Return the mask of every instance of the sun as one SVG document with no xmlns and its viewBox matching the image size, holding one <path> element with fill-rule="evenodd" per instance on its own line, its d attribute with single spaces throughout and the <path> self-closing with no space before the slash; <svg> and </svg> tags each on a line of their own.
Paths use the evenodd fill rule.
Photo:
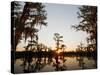
<svg viewBox="0 0 100 75">
<path fill-rule="evenodd" d="M 56 53 L 58 54 L 62 51 L 60 50 L 56 51 Z"/>
</svg>

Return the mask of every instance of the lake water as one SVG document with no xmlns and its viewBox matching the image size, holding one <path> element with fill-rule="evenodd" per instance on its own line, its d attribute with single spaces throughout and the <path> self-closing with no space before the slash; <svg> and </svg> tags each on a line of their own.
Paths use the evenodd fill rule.
<svg viewBox="0 0 100 75">
<path fill-rule="evenodd" d="M 91 57 L 65 57 L 51 58 L 46 57 L 38 58 L 35 57 L 31 58 L 24 58 L 16 59 L 14 65 L 14 73 L 23 73 L 38 72 L 43 72 L 58 71 L 70 70 L 74 70 L 89 69 L 95 69 L 96 67 L 96 61 Z"/>
</svg>

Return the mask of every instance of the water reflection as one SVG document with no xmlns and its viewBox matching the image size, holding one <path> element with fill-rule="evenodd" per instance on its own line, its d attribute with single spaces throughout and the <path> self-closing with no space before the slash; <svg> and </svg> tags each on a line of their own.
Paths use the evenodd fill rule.
<svg viewBox="0 0 100 75">
<path fill-rule="evenodd" d="M 76 57 L 69 57 L 65 56 L 67 57 L 61 56 L 56 56 L 54 57 L 37 57 L 39 58 L 35 57 L 28 57 L 17 59 L 15 60 L 14 67 L 15 68 L 14 71 L 16 73 L 24 73 L 37 72 L 41 72 L 56 71 L 60 71 L 69 70 L 84 69 L 91 69 L 96 68 L 95 64 L 96 66 L 95 60 L 91 57 L 81 57 L 83 56 L 79 57 L 78 56 Z"/>
<path fill-rule="evenodd" d="M 84 63 L 85 65 L 84 60 L 84 59 L 81 55 L 80 57 L 76 57 L 77 62 L 78 60 L 79 66 L 80 67 L 83 69 L 85 69 Z"/>
</svg>

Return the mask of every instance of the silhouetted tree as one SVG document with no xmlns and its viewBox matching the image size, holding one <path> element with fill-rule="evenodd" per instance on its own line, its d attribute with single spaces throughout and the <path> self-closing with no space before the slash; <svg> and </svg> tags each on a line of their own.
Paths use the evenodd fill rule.
<svg viewBox="0 0 100 75">
<path fill-rule="evenodd" d="M 58 52 L 60 48 L 61 50 L 60 46 L 60 42 L 63 42 L 63 40 L 60 40 L 64 37 L 59 35 L 61 34 L 57 33 L 54 33 L 54 38 L 53 38 L 56 42 L 56 51 Z M 57 72 L 59 69 L 59 64 L 60 62 L 58 60 L 58 54 L 55 55 L 56 64 L 55 64 Z"/>
<path fill-rule="evenodd" d="M 15 1 L 11 3 L 12 6 L 16 6 L 10 10 L 13 10 L 10 12 L 12 12 L 11 16 L 15 16 L 15 17 L 12 17 L 13 20 L 11 21 L 13 22 L 12 25 L 13 26 L 12 31 L 12 37 L 15 39 L 11 40 L 15 42 L 11 44 L 13 45 L 12 46 L 13 50 L 17 50 L 16 49 L 18 43 L 19 43 L 21 37 L 22 39 L 22 34 L 25 35 L 25 40 L 29 37 L 31 37 L 31 39 L 34 33 L 35 33 L 37 29 L 34 27 L 40 26 L 41 27 L 43 25 L 47 25 L 46 21 L 45 23 L 46 17 L 46 12 L 44 8 L 45 7 L 42 3 L 38 3 L 26 2 L 21 4 L 25 6 L 23 7 L 21 6 L 22 13 L 20 15 L 18 12 L 18 16 L 16 19 L 16 16 L 14 14 L 16 13 L 13 11 L 18 11 L 16 10 L 17 8 L 15 7 L 19 7 L 19 4 Z M 14 20 L 14 22 L 12 21 Z"/>
<path fill-rule="evenodd" d="M 44 25 L 48 24 L 43 20 L 46 20 L 46 11 L 44 9 L 44 5 L 40 3 L 32 3 L 26 2 L 26 7 L 24 7 L 25 10 L 22 10 L 26 12 L 25 14 L 23 11 L 23 14 L 21 18 L 23 22 L 23 18 L 27 16 L 27 12 L 28 14 L 28 18 L 25 22 L 25 31 L 24 29 L 25 33 L 24 31 L 25 37 L 25 41 L 29 36 L 31 39 L 31 41 L 38 42 L 38 35 L 36 34 L 38 31 L 38 29 L 34 28 L 39 25 L 40 25 L 40 28 L 43 24 Z M 32 40 L 32 37 L 33 39 L 35 35 L 36 40 Z M 28 10 L 29 8 L 29 11 L 26 11 L 26 9 Z M 27 6 L 28 6 L 28 7 L 27 8 Z"/>
<path fill-rule="evenodd" d="M 61 48 L 64 53 L 66 45 L 62 44 L 61 47 Z"/>
<path fill-rule="evenodd" d="M 96 46 L 97 38 L 96 40 L 97 34 L 97 7 L 95 6 L 83 6 L 79 8 L 78 17 L 80 19 L 80 23 L 77 25 L 71 26 L 74 27 L 78 32 L 80 30 L 85 32 L 90 36 L 87 37 L 87 41 L 90 46 L 91 44 L 92 49 L 95 50 L 96 50 Z"/>
<path fill-rule="evenodd" d="M 57 52 L 60 48 L 60 42 L 62 42 L 64 41 L 60 39 L 64 37 L 59 35 L 61 34 L 58 33 L 54 33 L 54 39 L 56 42 L 57 48 L 56 46 L 57 50 Z"/>
<path fill-rule="evenodd" d="M 15 36 L 15 30 L 21 28 L 22 26 L 20 22 L 19 21 L 20 17 L 22 13 L 22 11 L 20 11 L 22 6 L 21 5 L 19 2 L 16 1 L 12 2 L 11 3 L 11 20 L 12 18 L 11 23 L 11 48 L 12 50 L 16 50 L 16 46 L 15 46 L 17 41 L 18 44 L 19 40 L 15 41 L 17 39 L 21 39 L 21 37 L 19 37 L 20 32 L 18 31 L 16 35 L 17 37 L 16 39 Z"/>
<path fill-rule="evenodd" d="M 79 52 L 85 51 L 85 47 L 83 43 L 81 41 L 80 44 L 77 46 L 76 51 Z"/>
</svg>

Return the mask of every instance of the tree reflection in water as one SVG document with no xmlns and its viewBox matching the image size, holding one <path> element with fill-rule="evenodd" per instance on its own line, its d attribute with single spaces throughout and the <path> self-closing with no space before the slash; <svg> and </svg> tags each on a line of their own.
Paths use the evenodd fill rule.
<svg viewBox="0 0 100 75">
<path fill-rule="evenodd" d="M 84 64 L 86 64 L 84 62 L 84 58 L 82 56 L 78 56 L 77 58 L 76 56 L 76 60 L 79 62 L 79 66 L 83 69 L 85 69 L 86 68 Z"/>
<path fill-rule="evenodd" d="M 77 56 L 73 57 L 60 55 L 60 56 L 51 57 L 49 56 L 39 57 L 35 57 L 27 56 L 23 58 L 16 59 L 15 65 L 15 69 L 16 69 L 15 73 L 28 73 L 37 72 L 41 72 L 56 71 L 61 71 L 68 70 L 72 70 L 76 69 L 74 70 L 79 69 L 91 69 L 96 68 L 95 60 L 91 57 Z"/>
<path fill-rule="evenodd" d="M 33 57 L 29 56 L 25 56 L 27 57 L 23 58 L 23 63 L 19 66 L 23 67 L 23 72 L 25 73 L 38 72 L 42 69 L 47 65 L 51 65 L 49 64 L 53 63 L 52 66 L 53 67 L 55 67 L 55 71 L 63 71 L 67 69 L 65 68 L 67 68 L 65 64 L 64 64 L 66 60 L 65 60 L 64 56 L 57 56 L 56 55 L 55 60 L 54 62 L 52 57 L 40 57 L 36 58 L 38 57 L 34 58 L 34 59 L 33 61 Z M 34 64 L 33 62 L 34 60 Z"/>
<path fill-rule="evenodd" d="M 96 64 L 94 59 L 92 57 L 90 58 L 91 57 L 77 56 L 73 56 L 77 58 L 74 60 L 73 58 L 70 57 L 72 56 L 64 56 L 64 54 L 61 55 L 57 53 L 56 52 L 54 56 L 43 56 L 40 54 L 37 56 L 32 56 L 30 53 L 26 55 L 24 56 L 26 57 L 22 58 L 22 63 L 21 64 L 19 63 L 16 64 L 20 64 L 21 68 L 22 66 L 22 71 L 25 73 L 37 72 L 48 71 L 53 71 L 51 70 L 56 71 L 63 71 L 68 69 L 69 70 L 69 67 L 74 64 L 74 65 L 78 65 L 76 66 L 74 66 L 70 68 L 71 69 L 82 69 L 95 68 L 95 65 Z M 72 63 L 70 63 L 72 59 L 75 61 L 72 61 Z M 52 67 L 52 69 L 49 69 L 49 67 Z M 93 59 L 94 62 L 92 62 Z M 91 65 L 89 64 L 90 62 L 91 64 Z M 94 64 L 94 66 L 92 65 L 93 64 Z M 20 70 L 19 68 L 18 70 Z"/>
<path fill-rule="evenodd" d="M 96 68 L 97 68 L 96 64 L 98 63 L 95 61 L 98 61 L 91 57 L 78 56 L 77 56 L 76 59 L 78 62 L 79 67 L 82 69 L 88 69 L 90 64 L 88 66 L 86 65 L 87 61 L 84 61 L 86 57 L 88 61 L 94 60 L 93 66 L 91 67 Z M 92 63 L 91 62 L 91 64 L 92 64 Z"/>
<path fill-rule="evenodd" d="M 23 66 L 23 71 L 24 73 L 37 72 L 42 68 L 43 64 L 41 62 L 41 58 L 37 58 L 35 59 L 35 63 L 32 63 L 33 59 L 32 61 L 32 58 L 27 58 L 29 59 L 25 58 L 24 57 L 23 64 L 20 66 Z"/>
<path fill-rule="evenodd" d="M 67 66 L 64 64 L 66 60 L 63 55 L 61 56 L 59 56 L 58 53 L 55 57 L 56 63 L 53 64 L 54 68 L 55 66 L 55 71 L 63 71 L 67 69 Z"/>
<path fill-rule="evenodd" d="M 24 59 L 23 57 L 23 63 L 20 65 L 23 66 L 23 70 L 26 74 L 27 73 L 31 72 L 32 66 L 33 68 L 32 63 L 32 57 L 28 56 L 27 55 Z"/>
</svg>

